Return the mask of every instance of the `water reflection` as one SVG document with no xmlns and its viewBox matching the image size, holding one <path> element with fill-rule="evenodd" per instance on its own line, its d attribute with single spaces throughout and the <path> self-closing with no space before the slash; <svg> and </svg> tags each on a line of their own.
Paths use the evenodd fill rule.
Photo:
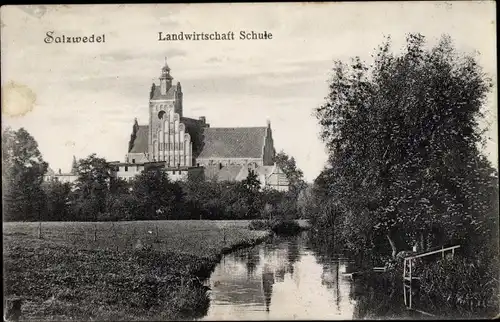
<svg viewBox="0 0 500 322">
<path fill-rule="evenodd" d="M 204 319 L 210 320 L 223 319 L 239 320 L 294 319 L 348 319 L 353 318 L 355 303 L 351 296 L 352 282 L 343 277 L 341 273 L 346 271 L 348 261 L 339 258 L 319 261 L 315 254 L 307 245 L 307 236 L 304 234 L 298 237 L 278 238 L 249 249 L 240 250 L 226 256 L 216 268 L 211 277 L 209 283 L 212 290 L 210 294 L 211 302 L 207 315 Z"/>
<path fill-rule="evenodd" d="M 307 231 L 300 236 L 284 238 L 276 238 L 252 248 L 240 250 L 225 256 L 212 274 L 208 282 L 211 288 L 210 295 L 210 306 L 204 320 L 253 320 L 324 319 L 328 320 L 345 319 L 419 319 L 460 316 L 461 312 L 447 312 L 444 307 L 439 307 L 420 294 L 418 286 L 405 286 L 400 275 L 382 274 L 364 274 L 353 279 L 347 274 L 359 270 L 353 261 L 338 255 L 329 255 L 319 251 L 317 247 L 312 247 L 307 237 Z"/>
</svg>

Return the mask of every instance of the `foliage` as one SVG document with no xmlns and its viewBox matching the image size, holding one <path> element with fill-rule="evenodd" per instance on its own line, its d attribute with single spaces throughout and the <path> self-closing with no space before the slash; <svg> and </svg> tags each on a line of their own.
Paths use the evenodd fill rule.
<svg viewBox="0 0 500 322">
<path fill-rule="evenodd" d="M 269 221 L 269 223 L 270 229 L 275 233 L 279 235 L 293 235 L 298 233 L 303 230 L 302 229 L 302 228 L 296 221 L 292 220 L 273 219 Z"/>
<path fill-rule="evenodd" d="M 297 167 L 295 159 L 286 154 L 284 151 L 281 151 L 275 155 L 275 163 L 282 169 L 286 176 L 290 184 L 290 189 L 292 193 L 296 196 L 304 189 L 306 188 L 306 184 L 303 178 L 303 172 Z"/>
<path fill-rule="evenodd" d="M 6 127 L 2 134 L 2 184 L 4 208 L 4 220 L 39 220 L 43 213 L 44 209 L 44 197 L 41 186 L 43 181 L 43 175 L 47 171 L 48 165 L 43 159 L 35 140 L 23 127 L 16 131 Z"/>
<path fill-rule="evenodd" d="M 79 219 L 80 218 L 86 220 L 96 220 L 102 214 L 106 212 L 106 197 L 113 177 L 112 168 L 104 158 L 97 157 L 95 154 L 91 154 L 87 158 L 78 160 L 76 169 L 79 178 L 76 180 L 75 187 L 74 199 Z"/>
<path fill-rule="evenodd" d="M 330 153 L 328 166 L 316 180 L 315 189 L 317 196 L 315 204 L 319 218 L 315 220 L 318 224 L 330 221 L 331 214 L 318 206 L 331 200 L 338 208 L 342 218 L 336 235 L 342 235 L 343 241 L 355 248 L 364 249 L 384 238 L 394 257 L 398 249 L 406 249 L 416 244 L 425 249 L 447 242 L 463 242 L 475 235 L 487 233 L 490 238 L 495 238 L 498 213 L 495 203 L 498 199 L 498 189 L 493 188 L 497 176 L 492 167 L 480 153 L 481 133 L 478 122 L 482 115 L 481 109 L 492 83 L 481 70 L 474 58 L 456 53 L 449 37 L 444 37 L 435 48 L 426 49 L 423 35 L 410 34 L 404 52 L 399 55 L 391 53 L 390 39 L 378 49 L 373 65 L 369 66 L 356 57 L 350 65 L 340 62 L 335 63 L 328 96 L 324 105 L 315 110 L 322 129 L 322 137 Z"/>
<path fill-rule="evenodd" d="M 7 129 L 2 139 L 7 148 L 3 150 L 5 164 L 2 175 L 9 179 L 2 182 L 6 197 L 6 220 L 37 220 L 60 221 L 69 220 L 90 221 L 144 220 L 167 219 L 248 219 L 264 217 L 297 218 L 296 196 L 293 192 L 285 193 L 263 188 L 255 171 L 250 170 L 247 177 L 242 182 L 223 182 L 199 180 L 191 177 L 185 182 L 171 182 L 167 174 L 159 169 L 150 169 L 139 174 L 130 182 L 115 177 L 114 166 L 95 154 L 79 160 L 73 159 L 72 170 L 78 177 L 73 184 L 63 184 L 56 182 L 45 182 L 42 189 L 43 176 L 48 165 L 42 160 L 34 139 L 23 128 L 17 132 Z M 294 160 L 283 154 L 282 159 L 289 164 L 288 168 L 302 176 L 300 170 L 296 169 Z"/>
<path fill-rule="evenodd" d="M 260 189 L 261 184 L 255 171 L 251 169 L 249 169 L 247 177 L 242 182 L 243 189 L 241 190 L 242 197 L 246 198 L 247 213 L 246 217 L 251 217 L 255 216 L 259 213 L 258 196 Z"/>
<path fill-rule="evenodd" d="M 170 181 L 167 174 L 159 169 L 145 171 L 138 175 L 133 182 L 132 187 L 131 199 L 133 200 L 133 209 L 132 207 L 133 218 L 137 220 L 148 219 L 167 219 L 173 216 L 178 205 L 182 199 L 182 190 L 178 184 Z"/>
<path fill-rule="evenodd" d="M 249 225 L 249 229 L 252 230 L 267 230 L 269 229 L 269 225 L 267 220 L 263 220 L 255 219 L 257 220 L 252 220 Z"/>
<path fill-rule="evenodd" d="M 45 221 L 60 220 L 64 220 L 71 216 L 71 185 L 68 183 L 62 183 L 58 181 L 53 181 L 49 182 L 45 182 L 41 185 L 45 196 L 46 208 L 44 214 L 42 218 Z"/>
<path fill-rule="evenodd" d="M 421 289 L 430 300 L 437 307 L 449 306 L 454 309 L 461 308 L 473 309 L 482 308 L 489 308 L 496 311 L 500 302 L 499 303 L 498 256 L 487 263 L 482 263 L 476 260 L 471 261 L 465 258 L 457 258 L 451 259 L 447 258 L 433 263 L 425 267 L 421 275 Z"/>
<path fill-rule="evenodd" d="M 290 220 L 279 218 L 273 218 L 275 219 L 252 220 L 249 225 L 249 230 L 266 230 L 271 231 L 279 235 L 293 235 L 300 232 L 305 229 L 298 223 L 294 220 Z"/>
<path fill-rule="evenodd" d="M 313 213 L 311 222 L 322 243 L 334 243 L 333 248 L 347 247 L 354 256 L 364 258 L 368 256 L 375 261 L 385 258 L 397 258 L 398 251 L 412 249 L 427 250 L 437 246 L 461 244 L 462 261 L 435 263 L 424 272 L 423 289 L 455 303 L 477 297 L 479 301 L 494 302 L 494 294 L 498 294 L 498 276 L 494 277 L 490 258 L 498 256 L 498 173 L 481 152 L 483 130 L 478 125 L 483 117 L 482 110 L 492 84 L 474 57 L 455 52 L 450 37 L 444 36 L 436 46 L 427 48 L 422 34 L 409 34 L 405 49 L 399 54 L 392 53 L 390 38 L 378 48 L 371 66 L 355 57 L 350 64 L 336 61 L 329 85 L 330 91 L 324 104 L 315 111 L 322 130 L 321 135 L 329 152 L 328 164 L 315 181 L 307 208 Z"/>
</svg>

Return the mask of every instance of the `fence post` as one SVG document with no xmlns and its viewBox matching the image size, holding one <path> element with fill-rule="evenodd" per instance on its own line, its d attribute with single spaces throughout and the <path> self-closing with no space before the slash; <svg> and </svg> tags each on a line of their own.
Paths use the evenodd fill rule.
<svg viewBox="0 0 500 322">
<path fill-rule="evenodd" d="M 412 259 L 410 259 L 409 262 L 409 273 L 410 285 L 412 282 Z M 410 299 L 410 304 L 411 302 L 411 297 Z"/>
<path fill-rule="evenodd" d="M 94 241 L 97 241 L 97 225 L 94 225 Z"/>
<path fill-rule="evenodd" d="M 39 222 L 38 231 L 38 238 L 41 239 L 42 237 L 42 230 L 41 221 Z"/>
</svg>

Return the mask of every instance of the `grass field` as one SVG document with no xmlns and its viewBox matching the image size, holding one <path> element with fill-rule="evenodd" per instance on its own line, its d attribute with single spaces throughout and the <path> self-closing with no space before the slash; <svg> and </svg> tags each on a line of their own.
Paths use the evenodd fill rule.
<svg viewBox="0 0 500 322">
<path fill-rule="evenodd" d="M 116 222 L 41 222 L 41 229 L 42 239 L 57 243 L 61 243 L 84 249 L 104 249 L 121 251 L 149 247 L 161 251 L 171 251 L 205 257 L 210 257 L 218 255 L 225 249 L 244 242 L 251 242 L 256 238 L 261 238 L 267 234 L 261 231 L 251 231 L 247 228 L 250 221 L 187 221 L 138 221 Z M 39 223 L 4 223 L 4 239 L 31 238 L 38 238 Z"/>
<path fill-rule="evenodd" d="M 207 277 L 219 259 L 221 254 L 239 246 L 251 245 L 269 234 L 264 231 L 252 231 L 247 228 L 249 221 L 146 221 L 142 222 L 109 222 L 95 223 L 73 222 L 41 222 L 41 240 L 39 236 L 39 223 L 3 223 L 5 296 L 23 298 L 22 319 L 63 320 L 75 319 L 126 320 L 200 318 L 208 308 L 209 302 L 206 292 L 200 280 Z"/>
</svg>

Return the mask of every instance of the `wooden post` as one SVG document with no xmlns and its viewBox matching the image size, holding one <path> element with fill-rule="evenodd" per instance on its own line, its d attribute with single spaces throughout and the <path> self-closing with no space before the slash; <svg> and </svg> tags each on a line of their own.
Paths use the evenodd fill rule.
<svg viewBox="0 0 500 322">
<path fill-rule="evenodd" d="M 94 236 L 93 240 L 96 241 L 97 241 L 97 225 L 94 225 Z"/>
<path fill-rule="evenodd" d="M 41 221 L 39 222 L 38 231 L 38 238 L 41 239 L 42 237 L 42 230 Z"/>
<path fill-rule="evenodd" d="M 403 274 L 403 279 L 405 279 L 406 275 L 406 263 L 407 261 L 405 257 L 404 261 Z"/>
<path fill-rule="evenodd" d="M 159 232 L 157 224 L 155 227 L 156 233 L 156 240 L 159 241 Z"/>
<path fill-rule="evenodd" d="M 441 252 L 442 256 L 442 259 L 444 259 L 444 251 Z M 442 246 L 442 249 L 444 249 L 444 246 Z"/>
<path fill-rule="evenodd" d="M 409 272 L 410 286 L 412 282 L 412 259 L 410 259 L 409 262 Z M 411 304 L 411 296 L 410 298 L 410 306 Z"/>
<path fill-rule="evenodd" d="M 224 228 L 223 230 L 223 238 L 224 246 L 226 243 L 226 233 Z"/>
<path fill-rule="evenodd" d="M 410 283 L 409 292 L 409 308 L 412 309 L 412 288 Z M 411 276 L 411 269 L 410 271 L 410 278 Z"/>
<path fill-rule="evenodd" d="M 405 306 L 408 306 L 407 299 L 407 288 L 405 283 L 403 283 L 404 298 L 404 302 Z"/>
<path fill-rule="evenodd" d="M 454 249 L 452 249 L 452 260 L 454 257 Z"/>
</svg>

